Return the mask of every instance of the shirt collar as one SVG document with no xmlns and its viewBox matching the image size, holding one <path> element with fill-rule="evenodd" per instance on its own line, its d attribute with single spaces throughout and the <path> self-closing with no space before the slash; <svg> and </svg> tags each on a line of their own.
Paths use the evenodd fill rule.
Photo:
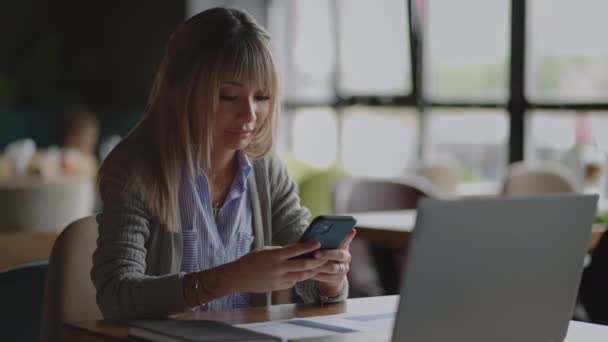
<svg viewBox="0 0 608 342">
<path fill-rule="evenodd" d="M 250 159 L 243 151 L 239 150 L 237 150 L 236 154 L 238 163 L 239 173 L 245 178 L 247 178 L 251 171 L 252 167 L 252 165 Z"/>
<path fill-rule="evenodd" d="M 237 161 L 237 165 L 238 169 L 235 177 L 240 188 L 244 190 L 247 189 L 247 178 L 251 172 L 252 168 L 252 164 L 250 158 L 246 153 L 241 150 L 237 150 L 236 153 Z M 203 169 L 199 166 L 199 177 L 203 177 L 207 181 L 207 177 Z"/>
<path fill-rule="evenodd" d="M 244 191 L 247 189 L 247 179 L 252 169 L 252 165 L 249 157 L 241 150 L 237 150 L 238 171 L 237 174 L 239 187 Z"/>
</svg>

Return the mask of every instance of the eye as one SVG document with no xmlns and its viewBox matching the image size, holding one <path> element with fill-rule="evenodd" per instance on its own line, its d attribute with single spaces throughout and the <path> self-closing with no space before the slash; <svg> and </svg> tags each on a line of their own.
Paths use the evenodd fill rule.
<svg viewBox="0 0 608 342">
<path fill-rule="evenodd" d="M 270 96 L 266 96 L 258 95 L 260 96 L 255 96 L 255 99 L 258 101 L 266 101 L 270 100 L 271 97 Z"/>
<path fill-rule="evenodd" d="M 226 101 L 234 101 L 239 97 L 235 96 L 237 95 L 233 96 L 222 94 L 220 94 L 220 99 Z"/>
</svg>

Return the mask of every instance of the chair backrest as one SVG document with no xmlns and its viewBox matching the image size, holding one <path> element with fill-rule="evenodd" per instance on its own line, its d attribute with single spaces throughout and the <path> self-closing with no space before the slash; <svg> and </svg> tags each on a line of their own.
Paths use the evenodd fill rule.
<svg viewBox="0 0 608 342">
<path fill-rule="evenodd" d="M 32 179 L 14 180 L 0 184 L 0 218 L 2 222 L 0 230 L 5 231 L 41 231 L 58 233 L 72 221 L 92 214 L 95 197 L 94 185 L 92 180 L 75 177 L 55 180 Z"/>
<path fill-rule="evenodd" d="M 337 167 L 333 167 L 316 173 L 311 175 L 299 184 L 299 193 L 301 204 L 310 210 L 312 219 L 313 218 L 319 215 L 328 214 L 335 212 L 333 194 L 333 190 L 337 181 L 348 174 L 345 171 Z"/>
<path fill-rule="evenodd" d="M 369 211 L 388 210 L 411 209 L 416 208 L 419 199 L 423 197 L 437 197 L 432 185 L 425 179 L 414 177 L 410 177 L 406 179 L 377 179 L 358 177 L 343 177 L 337 181 L 334 190 L 334 205 L 336 213 L 362 212 Z"/>
<path fill-rule="evenodd" d="M 0 271 L 10 268 L 29 263 L 39 261 L 43 261 L 48 262 L 53 245 L 58 236 L 58 233 L 40 232 L 0 232 Z"/>
<path fill-rule="evenodd" d="M 42 312 L 43 296 L 45 280 L 48 265 L 48 261 L 39 261 L 37 262 L 23 264 L 0 272 L 0 303 L 2 303 L 2 310 L 0 310 L 0 330 L 2 334 L 2 339 L 8 341 L 39 341 L 40 335 L 40 324 Z"/>
<path fill-rule="evenodd" d="M 531 195 L 549 193 L 565 193 L 578 192 L 580 187 L 576 179 L 567 168 L 560 164 L 553 162 L 537 162 L 531 163 L 523 161 L 510 164 L 508 173 L 503 186 L 503 195 Z"/>
<path fill-rule="evenodd" d="M 71 223 L 58 237 L 51 254 L 44 295 L 44 306 L 41 333 L 41 341 L 61 341 L 62 326 L 64 322 L 103 319 L 96 302 L 96 292 L 90 277 L 90 271 L 92 267 L 92 255 L 96 246 L 96 240 L 98 235 L 97 224 L 94 217 L 90 216 Z"/>
<path fill-rule="evenodd" d="M 447 163 L 436 163 L 424 162 L 416 167 L 415 172 L 418 175 L 426 178 L 432 183 L 435 189 L 448 196 L 456 196 L 459 180 L 460 180 L 461 172 L 457 165 L 451 165 Z"/>
</svg>

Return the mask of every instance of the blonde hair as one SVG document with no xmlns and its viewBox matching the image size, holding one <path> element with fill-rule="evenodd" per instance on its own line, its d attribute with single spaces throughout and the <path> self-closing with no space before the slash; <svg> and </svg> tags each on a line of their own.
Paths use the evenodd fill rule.
<svg viewBox="0 0 608 342">
<path fill-rule="evenodd" d="M 129 177 L 135 177 L 125 182 L 129 192 L 134 192 L 144 199 L 150 211 L 158 216 L 159 221 L 173 232 L 179 224 L 179 190 L 184 177 L 195 177 L 200 161 L 205 169 L 211 167 L 210 151 L 213 145 L 213 130 L 219 98 L 219 85 L 224 80 L 241 80 L 271 95 L 268 114 L 265 120 L 257 125 L 251 142 L 244 152 L 255 158 L 262 157 L 272 149 L 276 138 L 277 119 L 280 101 L 278 73 L 268 33 L 247 13 L 233 8 L 213 8 L 200 13 L 182 23 L 169 39 L 164 56 L 157 72 L 142 119 L 125 140 L 121 144 L 129 144 L 133 137 L 144 136 L 152 137 L 150 144 L 143 147 L 147 149 L 146 167 L 129 169 Z M 204 103 L 204 109 L 196 113 L 193 109 L 193 100 L 197 96 L 197 103 Z M 104 172 L 108 166 L 104 163 L 99 173 L 99 185 L 102 192 Z"/>
</svg>

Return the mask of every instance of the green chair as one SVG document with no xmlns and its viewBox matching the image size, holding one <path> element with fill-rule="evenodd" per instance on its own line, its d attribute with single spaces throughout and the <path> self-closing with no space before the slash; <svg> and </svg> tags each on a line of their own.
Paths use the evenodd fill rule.
<svg viewBox="0 0 608 342">
<path fill-rule="evenodd" d="M 323 170 L 296 158 L 292 153 L 288 153 L 283 156 L 283 158 L 288 169 L 290 175 L 294 181 L 298 184 L 300 184 L 311 176 Z"/>
<path fill-rule="evenodd" d="M 299 186 L 299 192 L 302 204 L 310 210 L 312 218 L 321 215 L 333 214 L 335 211 L 333 198 L 334 188 L 339 179 L 348 175 L 343 169 L 337 166 L 335 166 L 330 168 L 316 172 L 302 181 Z"/>
</svg>

